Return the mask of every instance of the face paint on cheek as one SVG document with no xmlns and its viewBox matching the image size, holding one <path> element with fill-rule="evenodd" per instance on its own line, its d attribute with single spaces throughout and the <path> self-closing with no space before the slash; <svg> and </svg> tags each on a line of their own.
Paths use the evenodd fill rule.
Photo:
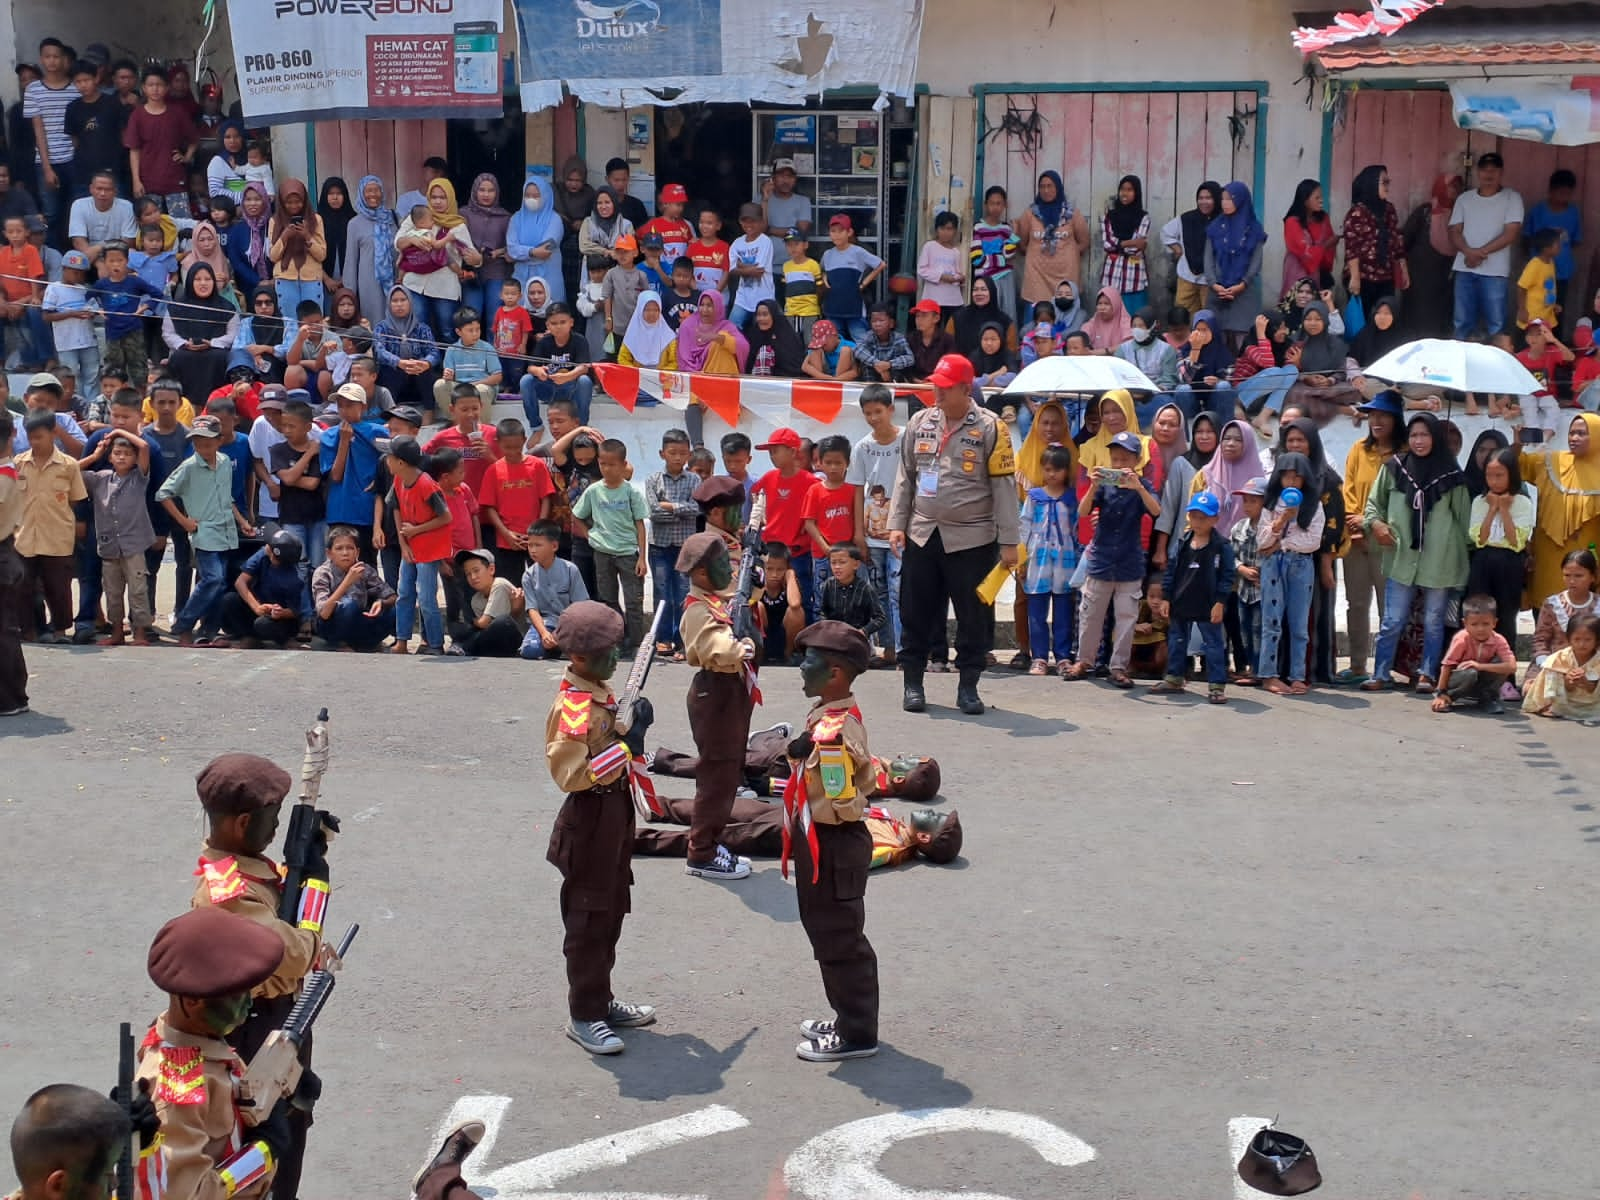
<svg viewBox="0 0 1600 1200">
<path fill-rule="evenodd" d="M 741 532 L 743 516 L 743 507 L 739 504 L 733 504 L 725 507 L 721 510 L 723 523 L 729 532 L 736 534 Z"/>
<path fill-rule="evenodd" d="M 607 680 L 614 674 L 619 661 L 620 651 L 619 647 L 613 647 L 602 656 L 593 657 L 587 662 L 594 679 Z"/>
<path fill-rule="evenodd" d="M 832 669 L 827 660 L 815 649 L 807 649 L 799 668 L 804 694 L 813 697 L 818 696 L 828 682 Z"/>
<path fill-rule="evenodd" d="M 234 1030 L 244 1022 L 250 1012 L 250 994 L 242 993 L 237 995 L 212 999 L 205 1002 L 201 1014 L 202 1020 L 213 1033 L 220 1037 Z"/>
<path fill-rule="evenodd" d="M 726 587 L 731 581 L 733 577 L 731 561 L 726 555 L 721 555 L 706 562 L 707 577 L 714 589 L 719 590 Z"/>
</svg>

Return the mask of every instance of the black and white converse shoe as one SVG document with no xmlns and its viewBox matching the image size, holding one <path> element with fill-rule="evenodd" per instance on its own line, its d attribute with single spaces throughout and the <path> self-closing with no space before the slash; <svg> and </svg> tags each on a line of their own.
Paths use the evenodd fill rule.
<svg viewBox="0 0 1600 1200">
<path fill-rule="evenodd" d="M 592 1054 L 599 1055 L 612 1055 L 621 1053 L 624 1049 L 624 1043 L 605 1021 L 584 1022 L 569 1020 L 565 1030 L 566 1036 Z"/>
<path fill-rule="evenodd" d="M 617 1028 L 636 1028 L 650 1025 L 656 1022 L 656 1011 L 653 1006 L 628 1004 L 614 999 L 610 1002 L 606 1022 Z"/>
<path fill-rule="evenodd" d="M 833 1035 L 835 1031 L 835 1021 L 826 1019 L 808 1019 L 800 1023 L 800 1030 L 807 1039 L 814 1041 L 820 1038 Z"/>
<path fill-rule="evenodd" d="M 768 734 L 776 734 L 784 738 L 790 738 L 793 733 L 793 727 L 791 723 L 781 721 L 763 730 L 752 731 L 746 744 L 753 742 L 755 738 Z"/>
<path fill-rule="evenodd" d="M 751 872 L 749 859 L 734 856 L 726 847 L 719 845 L 712 860 L 705 862 L 687 861 L 685 870 L 688 875 L 711 879 L 729 881 L 743 879 L 749 876 Z"/>
<path fill-rule="evenodd" d="M 833 1062 L 873 1056 L 878 1052 L 877 1044 L 863 1044 L 846 1042 L 833 1030 L 824 1035 L 801 1042 L 796 1049 L 797 1058 L 813 1062 Z"/>
</svg>

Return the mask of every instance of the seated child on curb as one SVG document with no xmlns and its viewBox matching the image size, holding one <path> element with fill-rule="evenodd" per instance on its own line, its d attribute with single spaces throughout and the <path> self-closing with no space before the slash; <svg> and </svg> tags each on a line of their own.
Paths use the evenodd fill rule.
<svg viewBox="0 0 1600 1200">
<path fill-rule="evenodd" d="M 533 523 L 526 540 L 530 563 L 521 580 L 527 627 L 519 649 L 520 656 L 529 661 L 555 655 L 559 646 L 557 632 L 561 615 L 574 604 L 590 598 L 579 569 L 571 560 L 557 557 L 562 534 L 560 526 L 548 519 Z"/>
<path fill-rule="evenodd" d="M 455 556 L 454 565 L 469 589 L 469 607 L 464 620 L 450 627 L 452 642 L 467 654 L 482 657 L 508 658 L 517 656 L 528 623 L 524 613 L 524 595 L 511 581 L 496 577 L 493 552 L 479 548 L 459 551 Z"/>
<path fill-rule="evenodd" d="M 360 536 L 354 527 L 335 524 L 327 535 L 327 556 L 312 574 L 311 587 L 315 613 L 312 650 L 372 652 L 394 633 L 397 594 L 373 566 L 360 560 Z"/>
<path fill-rule="evenodd" d="M 1505 638 L 1497 631 L 1497 604 L 1492 596 L 1478 594 L 1467 596 L 1462 605 L 1463 627 L 1454 637 L 1444 657 L 1436 694 L 1431 706 L 1435 713 L 1445 713 L 1462 701 L 1475 702 L 1489 715 L 1503 715 L 1505 708 L 1500 696 L 1501 685 L 1514 676 L 1516 666 L 1515 655 Z"/>
<path fill-rule="evenodd" d="M 1600 618 L 1592 614 L 1580 614 L 1572 618 L 1567 628 L 1568 645 L 1548 656 L 1542 671 L 1526 688 L 1522 711 L 1534 715 L 1555 718 L 1578 718 L 1591 725 L 1600 714 Z"/>
<path fill-rule="evenodd" d="M 758 599 L 762 609 L 763 642 L 760 648 L 760 662 L 771 664 L 786 664 L 791 660 L 795 638 L 806 625 L 805 612 L 797 578 L 790 568 L 791 554 L 788 547 L 780 542 L 768 542 L 763 549 L 763 584 Z"/>
<path fill-rule="evenodd" d="M 270 535 L 266 544 L 245 562 L 235 582 L 234 591 L 224 597 L 220 614 L 224 633 L 243 649 L 255 648 L 264 643 L 283 649 L 294 638 L 305 615 L 301 610 L 305 586 L 298 569 L 303 553 L 303 546 L 298 535 L 280 527 Z"/>
</svg>

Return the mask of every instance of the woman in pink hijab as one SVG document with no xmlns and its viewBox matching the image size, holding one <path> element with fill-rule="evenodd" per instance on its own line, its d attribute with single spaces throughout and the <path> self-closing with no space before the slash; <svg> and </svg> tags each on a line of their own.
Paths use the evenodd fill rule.
<svg viewBox="0 0 1600 1200">
<path fill-rule="evenodd" d="M 696 311 L 682 320 L 678 330 L 676 349 L 678 371 L 691 373 L 736 376 L 740 374 L 740 365 L 748 357 L 748 342 L 738 328 L 725 318 L 724 298 L 714 290 L 701 293 Z M 697 401 L 693 401 L 685 413 L 685 424 L 693 446 L 703 445 L 703 410 Z"/>
<path fill-rule="evenodd" d="M 1122 296 L 1110 286 L 1101 288 L 1097 296 L 1093 314 L 1081 325 L 1081 332 L 1087 335 L 1095 353 L 1110 354 L 1131 337 L 1131 319 L 1126 310 Z"/>
</svg>

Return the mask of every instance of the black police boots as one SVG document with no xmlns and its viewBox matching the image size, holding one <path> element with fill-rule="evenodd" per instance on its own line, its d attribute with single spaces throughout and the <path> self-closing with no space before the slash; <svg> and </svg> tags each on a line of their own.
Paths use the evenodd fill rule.
<svg viewBox="0 0 1600 1200">
<path fill-rule="evenodd" d="M 977 685 L 981 673 L 964 671 L 960 675 L 956 695 L 957 706 L 964 715 L 982 715 L 987 709 L 978 694 Z"/>
</svg>

